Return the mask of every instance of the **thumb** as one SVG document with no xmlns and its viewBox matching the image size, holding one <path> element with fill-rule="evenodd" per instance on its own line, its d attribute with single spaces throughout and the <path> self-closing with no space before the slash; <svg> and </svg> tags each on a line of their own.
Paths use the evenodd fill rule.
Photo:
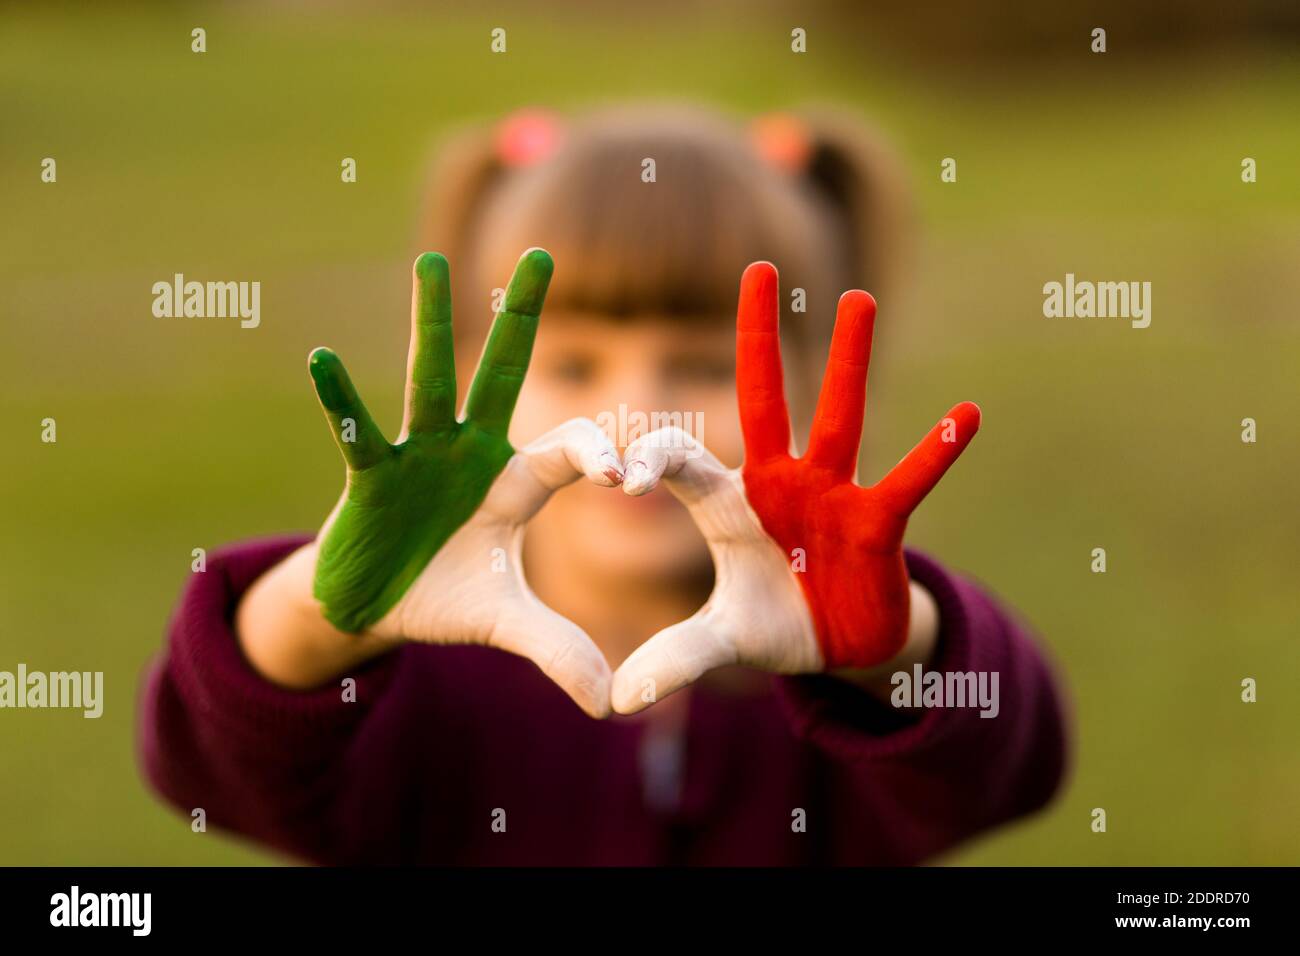
<svg viewBox="0 0 1300 956">
<path fill-rule="evenodd" d="M 610 695 L 611 673 L 605 658 L 587 634 L 575 624 L 530 596 L 519 602 L 512 602 L 500 610 L 486 644 L 530 659 L 583 710 L 592 717 L 603 718 L 610 714 Z"/>
<path fill-rule="evenodd" d="M 713 625 L 707 609 L 703 609 L 694 616 L 658 632 L 624 661 L 614 674 L 611 697 L 614 710 L 621 714 L 632 714 L 692 683 L 705 673 L 715 668 L 736 662 L 738 655 L 734 643 Z"/>
</svg>

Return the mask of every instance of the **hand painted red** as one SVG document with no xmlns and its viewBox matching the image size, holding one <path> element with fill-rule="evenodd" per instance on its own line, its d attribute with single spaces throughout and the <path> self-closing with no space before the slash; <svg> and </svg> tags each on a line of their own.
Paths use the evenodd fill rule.
<svg viewBox="0 0 1300 956">
<path fill-rule="evenodd" d="M 902 546 L 907 519 L 967 446 L 980 426 L 980 409 L 971 401 L 958 404 L 877 484 L 864 488 L 855 483 L 876 303 L 868 293 L 854 289 L 840 297 L 829 357 L 806 453 L 797 459 L 790 454 L 791 425 L 784 396 L 779 341 L 777 269 L 768 262 L 750 264 L 742 278 L 738 314 L 738 392 L 746 455 L 742 473 L 746 496 L 763 527 L 801 572 L 796 574 L 811 613 L 827 669 L 874 666 L 895 656 L 906 642 L 909 616 L 909 587 Z"/>
</svg>

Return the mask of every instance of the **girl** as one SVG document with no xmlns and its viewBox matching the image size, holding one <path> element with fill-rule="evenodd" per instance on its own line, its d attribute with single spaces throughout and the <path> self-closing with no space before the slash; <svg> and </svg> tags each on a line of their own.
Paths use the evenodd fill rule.
<svg viewBox="0 0 1300 956">
<path fill-rule="evenodd" d="M 202 805 L 213 823 L 309 861 L 471 864 L 914 864 L 1047 803 L 1062 781 L 1066 744 L 1062 708 L 1049 669 L 1029 637 L 992 599 L 930 558 L 900 547 L 906 517 L 975 433 L 979 410 L 961 404 L 886 478 L 868 490 L 853 486 L 875 301 L 860 291 L 842 296 L 815 414 L 835 295 L 854 286 L 887 291 L 904 216 L 890 160 L 857 128 L 827 119 L 768 118 L 744 130 L 706 112 L 637 109 L 598 114 L 573 123 L 526 113 L 447 145 L 437 168 L 423 246 L 415 267 L 406 418 L 392 445 L 379 433 L 335 354 L 319 348 L 308 366 L 348 472 L 343 496 L 319 532 L 231 545 L 188 583 L 144 692 L 142 766 L 159 793 L 185 811 Z M 941 698 L 924 707 L 897 686 L 920 672 L 967 676 L 996 692 L 986 707 Z M 485 344 L 479 317 L 519 249 L 534 247 L 519 260 Z M 779 264 L 785 289 L 803 289 L 808 309 L 786 314 L 777 339 L 777 270 L 757 259 Z M 616 427 L 657 411 L 679 415 L 653 436 Z M 791 457 L 790 437 L 809 436 L 804 457 Z"/>
</svg>

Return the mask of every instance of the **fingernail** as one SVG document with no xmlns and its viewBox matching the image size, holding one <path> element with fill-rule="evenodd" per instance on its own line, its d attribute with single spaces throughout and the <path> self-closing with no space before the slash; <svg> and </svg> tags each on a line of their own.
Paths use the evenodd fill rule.
<svg viewBox="0 0 1300 956">
<path fill-rule="evenodd" d="M 623 481 L 624 476 L 623 470 L 617 457 L 611 453 L 607 452 L 601 454 L 601 460 L 604 466 L 604 475 L 616 483 Z"/>
</svg>

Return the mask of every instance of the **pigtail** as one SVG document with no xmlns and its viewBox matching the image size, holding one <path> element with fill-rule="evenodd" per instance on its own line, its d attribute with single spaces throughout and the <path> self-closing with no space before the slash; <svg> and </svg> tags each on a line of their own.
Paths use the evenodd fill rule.
<svg viewBox="0 0 1300 956">
<path fill-rule="evenodd" d="M 856 118 L 831 110 L 809 110 L 798 113 L 763 116 L 751 124 L 751 134 L 762 157 L 799 179 L 828 207 L 841 232 L 835 245 L 844 251 L 837 273 L 848 278 L 848 284 L 869 290 L 879 299 L 887 297 L 900 285 L 910 252 L 914 209 L 902 164 L 882 138 Z"/>
<path fill-rule="evenodd" d="M 830 111 L 806 115 L 805 119 L 811 131 L 812 147 L 806 176 L 839 210 L 845 222 L 849 265 L 858 286 L 871 291 L 880 299 L 890 296 L 900 284 L 912 250 L 914 207 L 902 163 L 882 138 L 860 122 Z"/>
</svg>

